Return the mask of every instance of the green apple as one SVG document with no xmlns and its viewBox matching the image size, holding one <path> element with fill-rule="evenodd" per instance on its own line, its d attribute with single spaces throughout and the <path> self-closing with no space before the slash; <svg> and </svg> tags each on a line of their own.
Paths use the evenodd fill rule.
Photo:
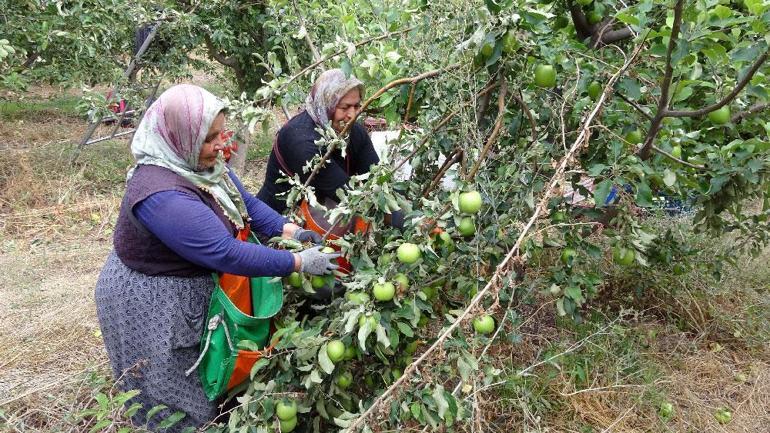
<svg viewBox="0 0 770 433">
<path fill-rule="evenodd" d="M 666 418 L 670 418 L 673 414 L 674 408 L 672 403 L 668 402 L 662 402 L 660 405 L 659 409 L 659 413 L 661 417 Z"/>
<path fill-rule="evenodd" d="M 450 234 L 442 231 L 438 236 L 439 240 L 440 240 L 442 245 L 450 249 L 453 248 L 454 243 L 452 238 Z"/>
<path fill-rule="evenodd" d="M 369 301 L 370 299 L 368 294 L 361 292 L 345 292 L 345 298 L 350 302 L 357 305 L 362 305 Z"/>
<path fill-rule="evenodd" d="M 482 199 L 480 194 L 476 191 L 470 191 L 461 193 L 458 200 L 459 208 L 462 213 L 473 214 L 479 211 L 482 205 Z"/>
<path fill-rule="evenodd" d="M 409 285 L 409 280 L 407 276 L 403 273 L 399 273 L 395 275 L 393 279 L 395 283 L 398 287 L 399 289 L 404 290 L 408 288 L 410 284 Z"/>
<path fill-rule="evenodd" d="M 412 243 L 403 243 L 398 247 L 397 252 L 397 257 L 400 262 L 407 264 L 412 264 L 416 262 L 421 256 L 421 252 L 418 246 Z"/>
<path fill-rule="evenodd" d="M 326 279 L 322 276 L 318 275 L 314 275 L 311 279 L 311 285 L 314 289 L 318 289 L 323 288 L 326 284 Z"/>
<path fill-rule="evenodd" d="M 428 316 L 421 314 L 420 318 L 418 321 L 417 325 L 419 328 L 423 328 L 424 327 L 428 324 L 429 320 Z"/>
<path fill-rule="evenodd" d="M 642 136 L 641 132 L 637 129 L 636 129 L 629 131 L 624 137 L 626 141 L 632 144 L 638 144 L 642 142 Z"/>
<path fill-rule="evenodd" d="M 341 340 L 332 340 L 327 343 L 326 351 L 329 358 L 334 364 L 342 359 L 346 348 L 344 344 Z"/>
<path fill-rule="evenodd" d="M 603 89 L 601 84 L 596 81 L 592 81 L 589 85 L 587 89 L 588 96 L 594 101 L 598 100 L 599 97 Z"/>
<path fill-rule="evenodd" d="M 678 263 L 674 265 L 673 270 L 674 275 L 683 275 L 686 271 L 686 267 L 683 265 Z"/>
<path fill-rule="evenodd" d="M 730 122 L 731 112 L 729 106 L 725 105 L 717 110 L 708 113 L 708 118 L 713 124 L 720 125 Z"/>
<path fill-rule="evenodd" d="M 603 18 L 603 16 L 594 10 L 588 13 L 587 16 L 588 23 L 592 25 L 601 22 Z"/>
<path fill-rule="evenodd" d="M 719 408 L 714 414 L 714 418 L 721 424 L 726 424 L 730 422 L 732 418 L 732 412 L 725 408 Z"/>
<path fill-rule="evenodd" d="M 421 340 L 414 340 L 406 345 L 404 352 L 408 355 L 413 355 L 416 351 L 419 345 L 420 341 Z"/>
<path fill-rule="evenodd" d="M 473 321 L 473 326 L 476 332 L 480 334 L 487 334 L 491 333 L 494 329 L 494 319 L 489 315 L 481 315 L 483 316 L 476 317 Z"/>
<path fill-rule="evenodd" d="M 577 255 L 577 253 L 574 249 L 570 248 L 565 248 L 562 253 L 561 255 L 561 259 L 562 263 L 568 266 L 571 266 L 575 259 Z"/>
<path fill-rule="evenodd" d="M 297 272 L 292 272 L 287 278 L 289 285 L 293 287 L 298 288 L 302 287 L 302 279 L 301 275 Z"/>
<path fill-rule="evenodd" d="M 541 64 L 536 66 L 535 71 L 535 84 L 541 87 L 551 88 L 556 86 L 556 71 L 552 65 L 545 64 Z"/>
<path fill-rule="evenodd" d="M 372 329 L 375 329 L 378 323 L 377 324 L 377 319 L 373 316 L 369 316 L 361 315 L 358 320 L 359 324 L 359 328 L 362 328 L 366 323 L 368 321 Z"/>
<path fill-rule="evenodd" d="M 279 421 L 280 427 L 280 431 L 283 433 L 288 433 L 292 431 L 296 428 L 297 424 L 297 419 L 298 418 L 294 417 L 287 420 L 281 420 Z"/>
<path fill-rule="evenodd" d="M 344 352 L 343 359 L 346 360 L 350 360 L 355 358 L 357 354 L 357 349 L 353 346 L 348 346 L 350 347 L 346 347 Z"/>
<path fill-rule="evenodd" d="M 335 249 L 331 247 L 327 246 L 323 248 L 322 247 L 321 252 L 325 253 L 330 254 L 335 252 Z"/>
<path fill-rule="evenodd" d="M 682 155 L 682 149 L 680 145 L 676 145 L 672 147 L 671 155 L 676 158 L 679 159 L 681 159 Z"/>
<path fill-rule="evenodd" d="M 277 417 L 281 420 L 288 420 L 296 417 L 297 411 L 297 406 L 296 401 L 292 400 L 282 400 L 277 403 L 276 408 L 276 413 Z"/>
<path fill-rule="evenodd" d="M 613 247 L 613 261 L 617 264 L 624 266 L 630 266 L 634 262 L 635 258 L 635 252 L 633 249 L 622 247 Z"/>
<path fill-rule="evenodd" d="M 506 54 L 511 54 L 515 52 L 519 48 L 519 44 L 515 33 L 512 29 L 506 32 L 503 38 L 503 49 Z"/>
<path fill-rule="evenodd" d="M 384 302 L 392 300 L 395 294 L 395 287 L 393 283 L 389 282 L 383 283 L 376 283 L 373 285 L 372 292 L 375 299 L 379 301 Z"/>
<path fill-rule="evenodd" d="M 484 59 L 490 58 L 494 51 L 494 45 L 492 42 L 488 41 L 482 45 L 481 50 L 480 52 Z"/>
<path fill-rule="evenodd" d="M 466 237 L 474 235 L 476 231 L 476 227 L 472 217 L 463 217 L 460 222 L 458 226 L 458 230 L 461 235 Z"/>
<path fill-rule="evenodd" d="M 347 389 L 352 384 L 353 378 L 352 373 L 349 371 L 344 371 L 346 372 L 341 373 L 337 376 L 336 383 L 341 389 Z"/>
<path fill-rule="evenodd" d="M 429 287 L 424 287 L 420 289 L 420 293 L 421 292 L 425 295 L 426 299 L 426 300 L 430 301 L 435 298 L 435 297 L 437 293 L 437 288 L 434 286 L 427 286 Z"/>
<path fill-rule="evenodd" d="M 570 22 L 568 18 L 564 16 L 560 15 L 558 16 L 557 16 L 554 22 L 553 27 L 554 30 L 558 30 L 568 26 Z"/>
</svg>

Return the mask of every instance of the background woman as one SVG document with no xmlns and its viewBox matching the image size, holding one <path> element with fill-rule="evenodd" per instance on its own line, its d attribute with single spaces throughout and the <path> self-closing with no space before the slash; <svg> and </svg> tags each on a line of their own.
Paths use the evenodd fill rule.
<svg viewBox="0 0 770 433">
<path fill-rule="evenodd" d="M 303 171 L 303 167 L 316 155 L 325 153 L 326 149 L 319 148 L 315 143 L 321 137 L 316 128 L 324 128 L 329 125 L 337 132 L 341 132 L 345 124 L 351 122 L 360 106 L 364 91 L 363 83 L 353 76 L 347 77 L 341 69 L 333 69 L 320 74 L 306 99 L 305 110 L 295 116 L 279 130 L 268 162 L 264 183 L 257 197 L 281 214 L 286 210 L 285 198 L 277 196 L 286 192 L 290 189 L 289 183 L 276 183 L 285 173 L 291 176 L 298 174 L 303 183 L 310 174 Z M 346 156 L 343 158 L 341 149 L 337 149 L 331 156 L 331 161 L 320 170 L 311 183 L 315 190 L 316 196 L 321 204 L 327 199 L 338 201 L 336 191 L 347 183 L 351 176 L 369 172 L 370 166 L 378 163 L 379 159 L 364 126 L 355 123 L 350 130 L 347 139 Z"/>
<path fill-rule="evenodd" d="M 221 152 L 224 142 L 221 136 L 225 121 L 222 102 L 204 89 L 190 85 L 179 85 L 169 89 L 149 108 L 132 141 L 132 151 L 137 164 L 130 174 L 114 234 L 114 250 L 110 254 L 97 282 L 96 301 L 101 330 L 114 374 L 124 390 L 137 389 L 142 393 L 133 400 L 144 404 L 132 420 L 143 425 L 147 410 L 161 403 L 170 408 L 153 417 L 152 428 L 164 417 L 176 411 L 183 411 L 188 415 L 170 431 L 178 431 L 187 426 L 198 426 L 214 418 L 218 402 L 208 402 L 197 375 L 185 376 L 184 372 L 194 364 L 199 354 L 199 345 L 210 297 L 214 287 L 212 271 L 248 276 L 284 276 L 294 271 L 325 275 L 337 266 L 329 262 L 338 255 L 321 253 L 317 246 L 295 254 L 237 240 L 234 235 L 248 223 L 253 231 L 266 235 L 318 242 L 318 236 L 291 223 L 244 190 L 238 178 L 225 165 Z"/>
</svg>

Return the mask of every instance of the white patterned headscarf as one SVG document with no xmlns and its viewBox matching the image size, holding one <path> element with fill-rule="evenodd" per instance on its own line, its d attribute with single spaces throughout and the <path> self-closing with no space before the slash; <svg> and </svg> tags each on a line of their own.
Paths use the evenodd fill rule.
<svg viewBox="0 0 770 433">
<path fill-rule="evenodd" d="M 233 224 L 240 229 L 244 227 L 244 220 L 248 213 L 240 193 L 228 175 L 228 169 L 220 152 L 216 164 L 212 169 L 198 170 L 198 160 L 202 145 L 214 120 L 224 108 L 222 101 L 201 87 L 185 84 L 174 86 L 165 91 L 148 109 L 133 138 L 131 149 L 137 165 L 155 165 L 164 167 L 185 178 L 199 188 L 211 194 Z M 133 174 L 133 169 L 129 174 L 129 179 Z"/>
<path fill-rule="evenodd" d="M 332 69 L 322 73 L 317 79 L 306 99 L 305 106 L 306 110 L 313 120 L 318 126 L 324 127 L 329 124 L 338 103 L 350 90 L 358 88 L 362 99 L 364 95 L 364 84 L 354 76 L 347 77 L 345 73 L 340 69 Z"/>
</svg>

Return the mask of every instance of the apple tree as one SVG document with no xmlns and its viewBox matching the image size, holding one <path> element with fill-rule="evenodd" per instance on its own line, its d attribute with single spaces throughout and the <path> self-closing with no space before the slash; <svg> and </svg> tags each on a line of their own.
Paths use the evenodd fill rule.
<svg viewBox="0 0 770 433">
<path fill-rule="evenodd" d="M 436 428 L 471 422 L 475 406 L 460 393 L 494 381 L 496 372 L 485 365 L 483 355 L 496 339 L 506 337 L 517 321 L 516 302 L 552 298 L 559 314 L 580 321 L 604 286 L 602 265 L 622 266 L 643 282 L 646 269 L 690 266 L 681 245 L 672 242 L 666 227 L 657 227 L 646 216 L 662 212 L 673 202 L 695 210 L 695 228 L 734 237 L 738 246 L 754 252 L 768 243 L 768 125 L 760 114 L 767 105 L 769 3 L 758 0 L 733 5 L 726 1 L 579 1 L 488 0 L 481 2 L 403 3 L 400 12 L 379 13 L 388 7 L 378 4 L 350 16 L 345 4 L 324 9 L 322 14 L 342 14 L 334 24 L 314 19 L 304 3 L 294 3 L 294 14 L 305 16 L 306 29 L 295 37 L 311 36 L 325 67 L 343 67 L 366 81 L 369 88 L 361 111 L 380 115 L 401 132 L 382 164 L 364 176 L 354 177 L 339 206 L 327 212 L 333 222 L 364 215 L 371 229 L 338 240 L 356 272 L 341 277 L 347 293 L 309 318 L 299 316 L 290 305 L 303 303 L 302 289 L 291 291 L 275 337 L 279 340 L 275 354 L 257 362 L 240 406 L 231 413 L 229 429 L 256 424 L 271 427 L 277 397 L 298 402 L 299 418 L 314 429 Z M 311 68 L 296 70 L 288 63 L 289 70 L 276 71 L 256 93 L 258 106 L 276 98 L 300 98 Z M 293 178 L 289 202 L 314 197 L 307 179 Z M 407 223 L 402 231 L 382 225 L 386 213 L 404 211 Z M 328 149 L 345 145 L 332 131 L 326 131 L 319 145 Z M 393 169 L 408 161 L 413 169 L 408 180 L 400 179 Z M 307 170 L 312 178 L 325 157 L 319 157 Z M 455 187 L 441 186 L 446 176 L 453 178 Z M 483 200 L 480 209 L 471 199 L 477 195 Z"/>
</svg>

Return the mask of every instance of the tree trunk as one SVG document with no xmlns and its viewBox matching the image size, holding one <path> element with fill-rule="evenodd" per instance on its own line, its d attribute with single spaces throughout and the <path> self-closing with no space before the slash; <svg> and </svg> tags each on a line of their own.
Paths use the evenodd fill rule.
<svg viewBox="0 0 770 433">
<path fill-rule="evenodd" d="M 251 135 L 245 127 L 239 134 L 238 146 L 238 150 L 231 158 L 229 162 L 230 167 L 235 171 L 238 176 L 242 176 L 244 172 L 247 157 L 248 149 L 251 143 Z"/>
</svg>

